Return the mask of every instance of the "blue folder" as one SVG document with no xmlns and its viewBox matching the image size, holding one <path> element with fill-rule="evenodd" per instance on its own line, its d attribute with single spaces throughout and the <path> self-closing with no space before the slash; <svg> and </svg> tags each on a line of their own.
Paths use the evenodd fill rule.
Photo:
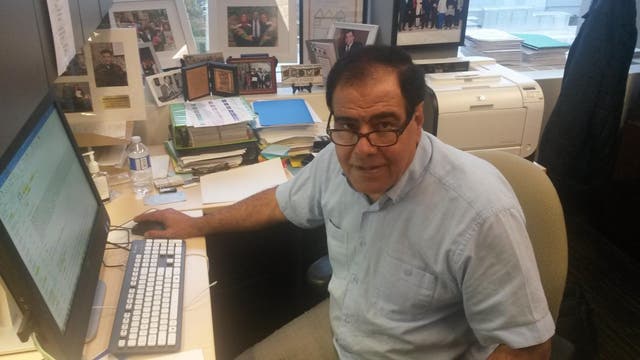
<svg viewBox="0 0 640 360">
<path fill-rule="evenodd" d="M 257 113 L 259 122 L 262 127 L 289 125 L 296 125 L 313 124 L 314 121 L 304 99 L 282 99 L 276 100 L 253 101 L 253 110 Z"/>
</svg>

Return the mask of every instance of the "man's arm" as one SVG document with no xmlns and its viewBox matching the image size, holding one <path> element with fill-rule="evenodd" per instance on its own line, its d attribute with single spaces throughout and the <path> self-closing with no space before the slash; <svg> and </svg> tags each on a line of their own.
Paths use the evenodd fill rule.
<svg viewBox="0 0 640 360">
<path fill-rule="evenodd" d="M 198 218 L 191 217 L 172 209 L 161 210 L 138 215 L 133 220 L 137 222 L 146 221 L 158 221 L 164 224 L 166 230 L 153 230 L 145 233 L 145 237 L 172 238 L 185 238 L 227 232 L 255 230 L 274 224 L 286 221 L 286 218 L 280 209 L 276 199 L 275 187 L 263 191 L 232 205 L 212 209 L 208 214 Z"/>
<path fill-rule="evenodd" d="M 500 345 L 489 355 L 488 360 L 497 360 L 520 359 L 526 360 L 531 359 L 549 359 L 551 352 L 551 340 L 549 339 L 543 343 L 528 347 L 517 349 L 512 349 L 503 344 Z"/>
</svg>

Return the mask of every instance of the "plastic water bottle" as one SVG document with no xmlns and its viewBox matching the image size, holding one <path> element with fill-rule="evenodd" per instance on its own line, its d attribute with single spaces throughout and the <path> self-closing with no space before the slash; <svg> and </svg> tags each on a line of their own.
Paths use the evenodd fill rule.
<svg viewBox="0 0 640 360">
<path fill-rule="evenodd" d="M 144 195 L 151 191 L 152 181 L 152 172 L 149 152 L 146 146 L 141 141 L 140 136 L 132 136 L 130 144 L 127 149 L 130 172 L 130 177 L 132 181 L 135 194 L 139 197 L 144 197 Z"/>
</svg>

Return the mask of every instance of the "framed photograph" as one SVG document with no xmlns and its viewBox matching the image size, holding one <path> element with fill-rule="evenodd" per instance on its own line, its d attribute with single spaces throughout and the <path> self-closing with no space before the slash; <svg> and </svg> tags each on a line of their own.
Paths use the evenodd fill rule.
<svg viewBox="0 0 640 360">
<path fill-rule="evenodd" d="M 229 57 L 226 64 L 232 64 L 237 65 L 237 82 L 239 86 L 239 95 L 277 93 L 277 88 L 275 70 L 278 62 L 276 58 L 272 56 L 271 57 L 255 58 L 235 58 Z"/>
<path fill-rule="evenodd" d="M 300 20 L 303 25 L 302 40 L 302 44 L 306 44 L 306 40 L 321 39 L 326 39 L 331 25 L 336 22 L 361 23 L 365 21 L 363 9 L 367 6 L 367 0 L 302 0 L 301 5 L 302 19 Z M 301 63 L 309 64 L 310 58 L 307 49 L 302 52 Z"/>
<path fill-rule="evenodd" d="M 421 47 L 434 45 L 449 46 L 456 54 L 458 45 L 464 45 L 465 31 L 468 11 L 469 1 L 446 1 L 443 9 L 439 9 L 439 2 L 432 0 L 423 0 L 413 5 L 404 1 L 396 0 L 398 2 L 396 7 L 397 12 L 393 18 L 391 26 L 392 44 L 407 47 Z"/>
<path fill-rule="evenodd" d="M 160 63 L 156 55 L 154 47 L 151 42 L 146 42 L 142 43 L 138 43 L 140 59 L 141 64 L 142 68 L 143 77 L 156 74 L 161 72 Z"/>
<path fill-rule="evenodd" d="M 216 30 L 211 38 L 210 48 L 235 58 L 239 57 L 245 53 L 266 53 L 277 58 L 281 61 L 290 62 L 297 62 L 298 48 L 297 38 L 298 32 L 296 10 L 296 0 L 215 0 L 214 5 L 209 7 L 210 28 Z"/>
<path fill-rule="evenodd" d="M 191 101 L 206 96 L 212 95 L 223 96 L 235 96 L 239 94 L 239 89 L 237 79 L 237 66 L 223 63 L 211 62 L 204 62 L 191 65 L 182 68 L 182 75 L 184 86 L 184 100 Z"/>
<path fill-rule="evenodd" d="M 323 83 L 323 80 L 321 70 L 321 66 L 317 64 L 305 64 L 301 65 L 281 65 L 282 84 L 303 85 L 309 85 L 307 84 L 319 85 Z"/>
<path fill-rule="evenodd" d="M 147 84 L 158 106 L 162 106 L 174 103 L 183 102 L 183 91 L 182 70 L 174 70 L 170 71 L 164 72 L 146 77 Z"/>
<path fill-rule="evenodd" d="M 378 25 L 372 24 L 344 23 L 337 22 L 330 26 L 328 37 L 334 40 L 336 45 L 338 58 L 348 55 L 350 51 L 355 50 L 364 46 L 374 44 L 377 35 Z"/>
<path fill-rule="evenodd" d="M 65 113 L 93 113 L 93 105 L 91 95 L 90 85 L 88 81 L 80 82 L 75 81 L 67 82 L 61 82 L 57 81 L 54 85 L 56 99 Z"/>
<path fill-rule="evenodd" d="M 310 93 L 312 89 L 313 85 L 323 85 L 324 81 L 322 74 L 322 67 L 318 64 L 304 64 L 300 65 L 282 65 L 281 70 L 282 84 L 290 84 L 294 94 L 298 91 L 306 90 Z"/>
<path fill-rule="evenodd" d="M 96 30 L 92 41 L 86 44 L 83 51 L 85 57 L 87 72 L 87 76 L 81 77 L 71 76 L 62 78 L 66 81 L 76 81 L 81 78 L 90 83 L 90 90 L 94 120 L 118 121 L 129 120 L 141 120 L 146 119 L 144 85 L 142 81 L 142 72 L 139 49 L 136 32 L 134 29 L 107 29 L 105 30 Z M 76 113 L 69 117 L 69 121 L 75 121 L 74 115 L 79 115 L 85 113 Z"/>
<path fill-rule="evenodd" d="M 235 96 L 239 94 L 239 85 L 237 81 L 238 77 L 238 68 L 236 65 L 232 65 L 221 63 L 211 63 L 211 75 L 213 82 L 212 94 L 220 96 Z"/>
<path fill-rule="evenodd" d="M 320 39 L 316 40 L 307 40 L 306 44 L 311 64 L 319 64 L 321 67 L 321 71 L 323 79 L 323 82 L 326 82 L 326 77 L 328 76 L 329 72 L 337 60 L 336 46 L 333 39 Z"/>
<path fill-rule="evenodd" d="M 159 60 L 162 69 L 180 66 L 180 59 L 185 54 L 198 52 L 197 50 L 183 0 L 120 0 L 114 2 L 109 12 L 111 28 L 135 28 L 139 42 L 151 42 Z"/>
<path fill-rule="evenodd" d="M 182 66 L 187 66 L 199 63 L 208 62 L 213 62 L 224 63 L 225 61 L 222 52 L 209 52 L 211 53 L 192 54 L 188 54 L 183 56 L 182 61 Z"/>
</svg>

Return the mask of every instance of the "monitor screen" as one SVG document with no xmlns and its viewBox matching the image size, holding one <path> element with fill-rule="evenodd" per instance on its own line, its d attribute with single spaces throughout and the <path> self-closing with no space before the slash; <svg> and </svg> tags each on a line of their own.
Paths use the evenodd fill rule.
<svg viewBox="0 0 640 360">
<path fill-rule="evenodd" d="M 468 0 L 396 0 L 396 13 L 393 30 L 395 37 L 395 45 L 402 46 L 417 46 L 450 44 L 455 45 L 464 45 L 464 39 L 468 8 Z"/>
<path fill-rule="evenodd" d="M 49 93 L 32 115 L 0 160 L 0 274 L 36 335 L 46 350 L 57 358 L 80 358 L 83 344 L 109 226 L 108 217 L 62 113 Z"/>
</svg>

